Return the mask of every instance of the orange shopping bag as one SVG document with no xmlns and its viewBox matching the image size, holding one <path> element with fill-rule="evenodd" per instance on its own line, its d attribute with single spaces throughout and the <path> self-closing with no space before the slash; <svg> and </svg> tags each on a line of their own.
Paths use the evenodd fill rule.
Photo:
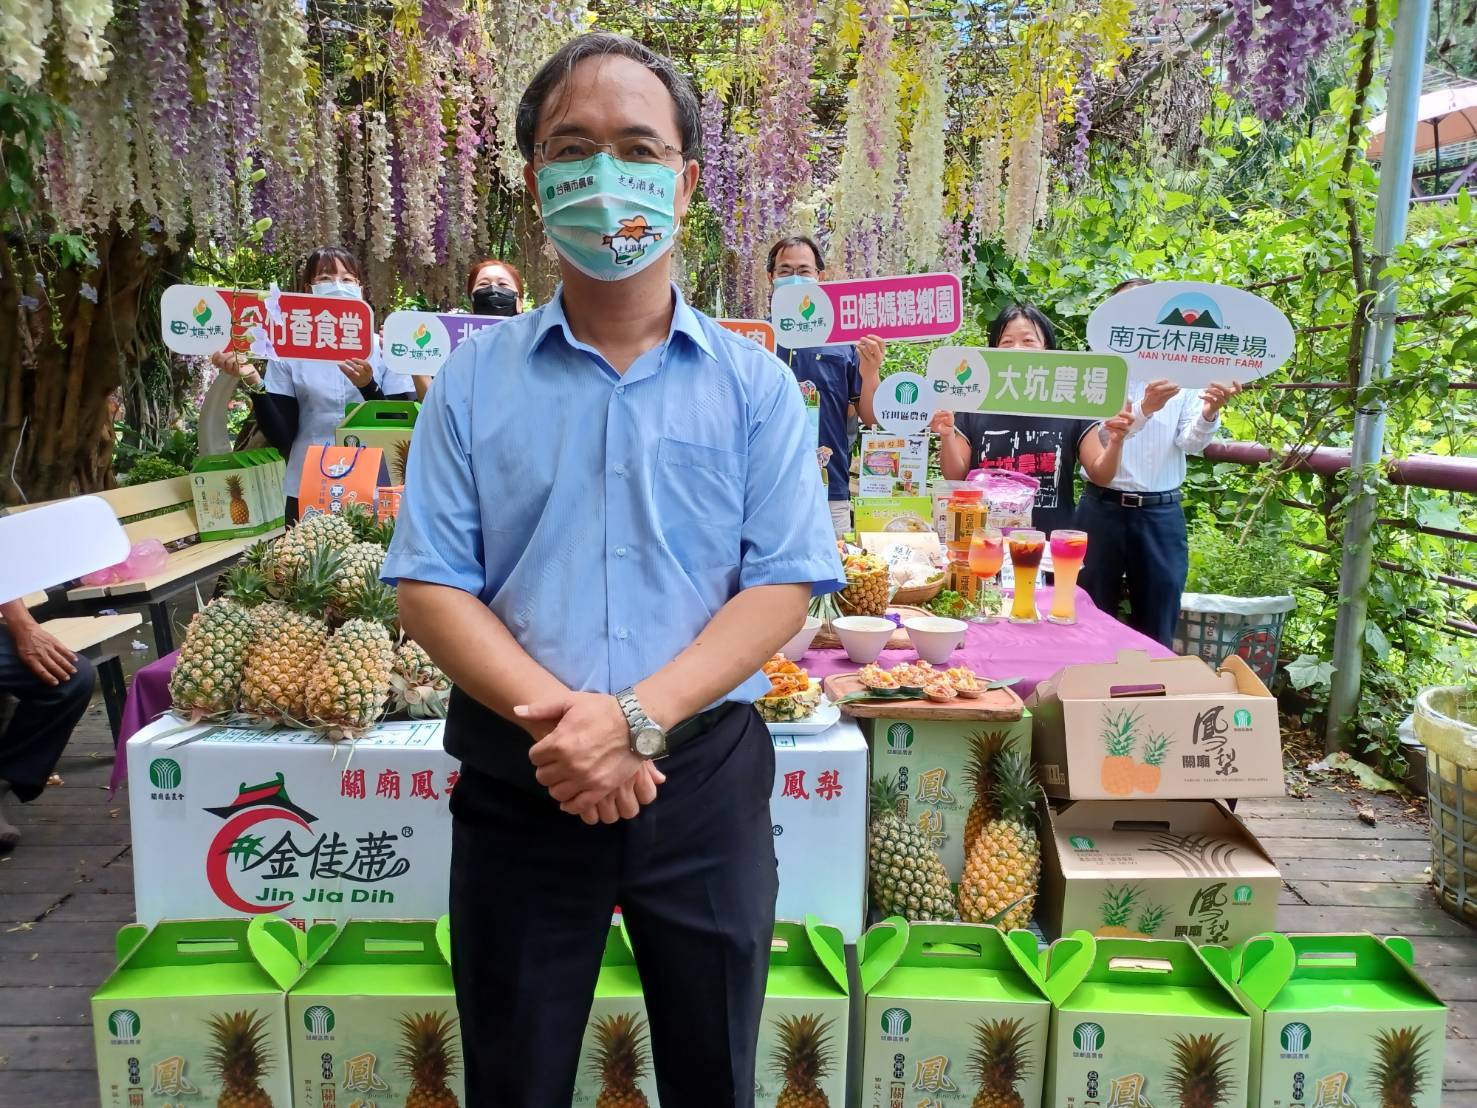
<svg viewBox="0 0 1477 1108">
<path fill-rule="evenodd" d="M 326 513 L 339 513 L 347 504 L 358 503 L 374 511 L 383 452 L 380 448 L 313 445 L 307 449 L 299 487 L 299 517 L 305 516 L 311 508 Z"/>
</svg>

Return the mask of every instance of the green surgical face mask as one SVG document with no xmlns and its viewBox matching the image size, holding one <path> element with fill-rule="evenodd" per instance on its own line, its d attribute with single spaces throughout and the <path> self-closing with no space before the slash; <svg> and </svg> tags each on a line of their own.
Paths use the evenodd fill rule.
<svg viewBox="0 0 1477 1108">
<path fill-rule="evenodd" d="M 537 171 L 536 180 L 543 224 L 557 251 L 572 265 L 593 279 L 612 281 L 627 278 L 651 265 L 671 248 L 675 233 L 675 201 L 678 171 L 658 163 L 620 162 L 602 152 L 575 163 L 550 163 Z"/>
</svg>

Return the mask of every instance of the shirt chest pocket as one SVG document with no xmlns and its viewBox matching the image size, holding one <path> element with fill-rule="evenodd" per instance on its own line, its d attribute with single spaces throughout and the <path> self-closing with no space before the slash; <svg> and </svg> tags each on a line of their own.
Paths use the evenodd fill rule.
<svg viewBox="0 0 1477 1108">
<path fill-rule="evenodd" d="M 730 567 L 739 565 L 746 463 L 741 455 L 725 450 L 664 437 L 659 442 L 652 490 L 658 525 L 665 543 L 679 563 L 688 570 Z"/>
</svg>

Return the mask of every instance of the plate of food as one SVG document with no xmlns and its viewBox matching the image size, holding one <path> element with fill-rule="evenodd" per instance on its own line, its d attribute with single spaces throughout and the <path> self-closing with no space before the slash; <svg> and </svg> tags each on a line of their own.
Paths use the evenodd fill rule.
<svg viewBox="0 0 1477 1108">
<path fill-rule="evenodd" d="M 891 718 L 983 720 L 1012 720 L 1022 718 L 1023 703 L 1010 687 L 1018 678 L 994 682 L 963 666 L 939 668 L 921 660 L 885 668 L 876 664 L 865 666 L 858 672 L 839 674 L 827 678 L 823 685 L 826 695 L 849 715 L 861 718 Z"/>
<path fill-rule="evenodd" d="M 840 720 L 841 711 L 824 696 L 820 682 L 810 678 L 808 671 L 778 653 L 764 665 L 763 671 L 771 681 L 771 692 L 754 703 L 773 734 L 812 734 L 827 730 Z"/>
</svg>

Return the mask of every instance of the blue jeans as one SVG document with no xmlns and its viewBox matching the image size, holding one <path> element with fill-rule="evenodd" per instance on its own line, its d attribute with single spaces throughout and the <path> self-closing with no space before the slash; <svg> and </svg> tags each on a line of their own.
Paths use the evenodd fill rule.
<svg viewBox="0 0 1477 1108">
<path fill-rule="evenodd" d="M 96 679 L 91 661 L 79 655 L 74 663 L 76 671 L 65 683 L 53 686 L 40 679 L 20 657 L 10 631 L 0 623 L 0 691 L 18 698 L 19 704 L 9 725 L 0 732 L 0 780 L 9 783 L 16 798 L 24 803 L 40 796 L 76 725 L 88 707 Z"/>
<path fill-rule="evenodd" d="M 1130 613 L 1125 621 L 1136 630 L 1168 647 L 1172 645 L 1188 570 L 1188 545 L 1183 509 L 1179 502 L 1143 507 L 1127 507 L 1098 497 L 1090 485 L 1079 499 L 1075 520 L 1076 526 L 1091 536 L 1079 583 L 1099 609 L 1117 617 L 1126 584 Z"/>
</svg>

